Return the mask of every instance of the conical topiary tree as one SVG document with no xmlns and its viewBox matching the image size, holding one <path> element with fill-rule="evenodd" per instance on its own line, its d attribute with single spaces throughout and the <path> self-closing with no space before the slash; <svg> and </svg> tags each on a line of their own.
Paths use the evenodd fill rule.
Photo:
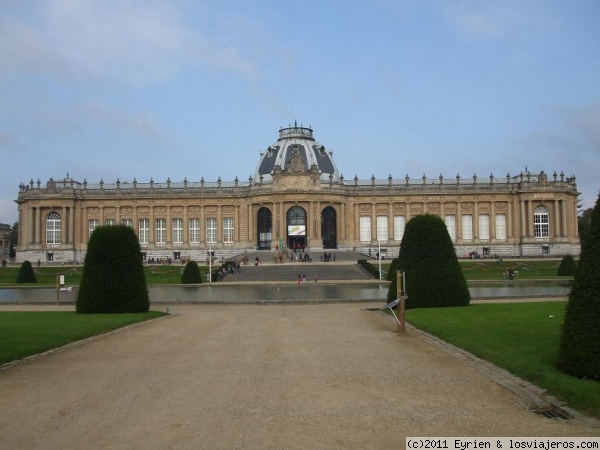
<svg viewBox="0 0 600 450">
<path fill-rule="evenodd" d="M 102 226 L 95 229 L 90 238 L 84 263 L 83 273 L 76 305 L 77 313 L 114 313 L 145 312 L 149 311 L 149 300 L 141 255 L 141 249 L 136 235 L 131 227 L 120 225 L 114 226 Z"/>
<path fill-rule="evenodd" d="M 389 289 L 388 287 L 387 302 L 393 301 L 398 298 L 397 285 L 397 273 L 399 269 L 400 262 L 399 258 L 394 258 L 391 263 L 385 280 L 390 281 Z"/>
<path fill-rule="evenodd" d="M 561 370 L 576 377 L 600 380 L 600 194 L 593 210 L 589 231 L 583 245 L 566 310 L 561 339 L 558 365 Z"/>
<path fill-rule="evenodd" d="M 444 222 L 439 216 L 425 214 L 413 217 L 407 224 L 401 244 L 399 259 L 399 268 L 406 273 L 406 280 L 407 308 L 430 307 L 463 306 L 470 304 L 470 295 L 467 284 L 461 269 L 450 237 Z"/>
<path fill-rule="evenodd" d="M 571 255 L 565 255 L 561 261 L 557 271 L 557 276 L 574 276 L 576 271 L 577 265 L 574 259 Z"/>
<path fill-rule="evenodd" d="M 37 279 L 31 263 L 30 261 L 26 260 L 21 264 L 16 283 L 20 284 L 21 283 L 37 283 Z"/>
<path fill-rule="evenodd" d="M 195 284 L 202 283 L 201 273 L 198 265 L 195 261 L 191 260 L 187 262 L 187 263 L 184 269 L 181 280 L 181 284 Z"/>
</svg>

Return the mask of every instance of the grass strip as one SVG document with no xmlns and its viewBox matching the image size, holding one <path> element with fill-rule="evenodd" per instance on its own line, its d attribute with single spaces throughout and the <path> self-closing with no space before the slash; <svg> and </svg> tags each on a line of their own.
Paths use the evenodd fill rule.
<svg viewBox="0 0 600 450">
<path fill-rule="evenodd" d="M 165 313 L 153 311 L 144 313 L 106 314 L 78 314 L 74 312 L 63 311 L 41 312 L 8 312 L 0 312 L 0 363 L 5 363 L 36 354 L 93 336 L 97 335 L 135 323 L 153 319 L 165 315 Z"/>
<path fill-rule="evenodd" d="M 487 304 L 472 305 L 467 307 L 415 309 L 406 311 L 407 321 L 418 328 L 438 337 L 483 359 L 487 360 L 532 383 L 547 390 L 552 395 L 579 411 L 600 418 L 600 381 L 579 379 L 563 373 L 556 368 L 561 333 L 566 303 L 558 302 Z"/>
</svg>

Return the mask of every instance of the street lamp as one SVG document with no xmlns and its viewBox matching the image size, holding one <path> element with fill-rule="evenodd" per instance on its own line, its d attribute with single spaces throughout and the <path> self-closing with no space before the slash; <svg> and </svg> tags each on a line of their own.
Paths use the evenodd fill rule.
<svg viewBox="0 0 600 450">
<path fill-rule="evenodd" d="M 381 258 L 381 237 L 379 233 L 378 234 L 378 251 L 377 256 L 378 260 L 379 272 L 379 279 L 382 280 Z"/>
</svg>

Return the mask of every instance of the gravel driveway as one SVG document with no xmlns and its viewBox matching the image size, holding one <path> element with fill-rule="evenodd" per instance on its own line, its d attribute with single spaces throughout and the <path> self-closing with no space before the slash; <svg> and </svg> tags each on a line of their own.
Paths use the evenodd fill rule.
<svg viewBox="0 0 600 450">
<path fill-rule="evenodd" d="M 308 448 L 404 448 L 405 436 L 598 436 L 600 429 L 577 422 L 548 419 L 521 408 L 511 393 L 465 363 L 412 334 L 401 337 L 388 317 L 360 308 L 373 306 L 354 304 L 303 305 L 195 305 L 169 306 L 172 316 L 136 326 L 0 371 L 0 449 L 85 449 Z"/>
</svg>

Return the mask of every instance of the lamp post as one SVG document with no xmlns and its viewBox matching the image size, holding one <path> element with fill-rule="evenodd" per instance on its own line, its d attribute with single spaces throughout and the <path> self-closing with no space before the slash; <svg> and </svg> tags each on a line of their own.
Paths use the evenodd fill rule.
<svg viewBox="0 0 600 450">
<path fill-rule="evenodd" d="M 379 272 L 379 278 L 381 281 L 382 277 L 381 260 L 381 236 L 379 232 L 378 234 L 378 253 L 377 253 Z"/>
<path fill-rule="evenodd" d="M 209 242 L 208 260 L 209 258 L 209 283 L 212 283 L 212 248 Z"/>
</svg>

